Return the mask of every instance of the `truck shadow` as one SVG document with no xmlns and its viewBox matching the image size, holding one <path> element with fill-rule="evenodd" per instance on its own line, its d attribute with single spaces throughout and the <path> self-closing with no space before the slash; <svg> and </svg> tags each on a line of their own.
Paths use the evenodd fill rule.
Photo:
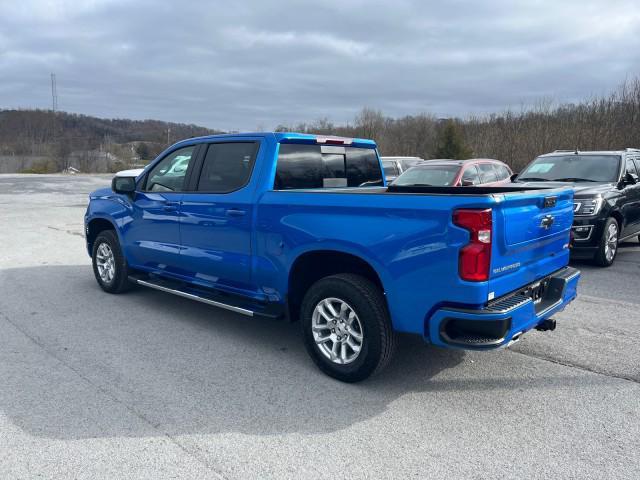
<svg viewBox="0 0 640 480">
<path fill-rule="evenodd" d="M 297 324 L 245 317 L 152 290 L 138 289 L 123 295 L 107 295 L 98 288 L 88 266 L 44 266 L 0 271 L 0 385 L 0 413 L 31 435 L 59 438 L 119 437 L 237 432 L 255 435 L 331 432 L 368 420 L 384 412 L 390 403 L 409 392 L 461 389 L 494 389 L 507 384 L 466 381 L 432 381 L 440 372 L 457 367 L 464 359 L 464 352 L 435 349 L 413 337 L 402 338 L 397 356 L 386 371 L 368 381 L 353 385 L 340 383 L 320 373 L 305 354 Z"/>
</svg>

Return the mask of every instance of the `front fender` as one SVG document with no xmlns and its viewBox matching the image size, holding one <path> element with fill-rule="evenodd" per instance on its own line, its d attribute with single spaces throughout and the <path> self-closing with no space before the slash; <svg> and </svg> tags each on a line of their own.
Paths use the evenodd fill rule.
<svg viewBox="0 0 640 480">
<path fill-rule="evenodd" d="M 132 220 L 130 203 L 120 198 L 120 196 L 114 194 L 107 196 L 92 196 L 85 217 L 85 237 L 87 244 L 88 253 L 91 257 L 92 251 L 92 238 L 90 235 L 90 223 L 96 220 L 101 220 L 109 222 L 112 226 L 118 238 L 120 245 L 124 245 L 122 234 L 122 228 Z M 122 252 L 128 262 L 126 249 L 122 248 Z"/>
</svg>

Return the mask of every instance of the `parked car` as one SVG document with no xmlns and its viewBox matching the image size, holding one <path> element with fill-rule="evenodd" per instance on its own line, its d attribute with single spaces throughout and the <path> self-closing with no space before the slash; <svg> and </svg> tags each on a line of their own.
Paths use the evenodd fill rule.
<svg viewBox="0 0 640 480">
<path fill-rule="evenodd" d="M 513 173 L 507 165 L 497 160 L 489 159 L 449 160 L 438 159 L 425 161 L 407 170 L 391 183 L 395 185 L 411 185 L 420 184 L 434 186 L 476 186 L 481 185 L 496 186 L 512 183 L 510 178 Z"/>
<path fill-rule="evenodd" d="M 300 319 L 307 352 L 322 371 L 340 380 L 354 382 L 382 369 L 392 356 L 397 331 L 416 334 L 433 344 L 449 348 L 492 349 L 508 345 L 533 328 L 548 330 L 556 326 L 551 317 L 575 298 L 579 272 L 568 266 L 568 244 L 573 211 L 572 188 L 536 189 L 521 185 L 471 189 L 411 186 L 385 186 L 374 141 L 287 133 L 260 133 L 201 137 L 182 141 L 167 149 L 140 174 L 116 175 L 111 187 L 92 192 L 85 217 L 86 241 L 97 283 L 105 292 L 120 293 L 135 284 L 224 308 L 244 315 Z M 189 157 L 186 170 L 171 167 Z"/>
<path fill-rule="evenodd" d="M 518 175 L 516 182 L 532 186 L 546 185 L 552 187 L 571 185 L 575 192 L 572 252 L 572 257 L 593 259 L 597 265 L 609 266 L 614 262 L 618 249 L 618 242 L 640 235 L 640 185 L 637 180 L 640 169 L 640 149 L 627 148 L 619 151 L 575 151 L 559 150 L 538 157 L 532 162 Z"/>
<path fill-rule="evenodd" d="M 421 157 L 404 157 L 382 156 L 381 159 L 386 180 L 389 184 L 392 181 L 405 171 L 410 168 L 424 161 Z"/>
</svg>

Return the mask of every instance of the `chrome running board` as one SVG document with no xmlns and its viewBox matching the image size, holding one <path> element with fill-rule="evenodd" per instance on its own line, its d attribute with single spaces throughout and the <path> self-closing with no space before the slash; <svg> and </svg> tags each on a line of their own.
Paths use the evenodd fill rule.
<svg viewBox="0 0 640 480">
<path fill-rule="evenodd" d="M 146 280 L 145 280 L 130 276 L 129 280 L 139 285 L 169 293 L 185 298 L 221 308 L 248 316 L 254 316 L 254 311 L 237 306 L 224 303 L 205 296 L 173 288 Z"/>
</svg>

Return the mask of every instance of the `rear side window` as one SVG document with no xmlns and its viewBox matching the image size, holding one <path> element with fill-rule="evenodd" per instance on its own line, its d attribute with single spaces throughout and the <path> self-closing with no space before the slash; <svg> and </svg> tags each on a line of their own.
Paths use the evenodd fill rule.
<svg viewBox="0 0 640 480">
<path fill-rule="evenodd" d="M 510 177 L 511 174 L 506 166 L 498 164 L 494 164 L 494 167 L 497 172 L 498 181 L 499 180 L 504 180 Z"/>
<path fill-rule="evenodd" d="M 236 142 L 232 143 L 215 143 L 208 146 L 197 188 L 198 191 L 217 193 L 227 193 L 239 189 L 247 183 L 250 177 L 258 148 L 258 142 Z"/>
<path fill-rule="evenodd" d="M 374 149 L 351 147 L 320 145 L 292 144 L 280 144 L 274 186 L 275 190 L 373 186 L 379 186 L 383 185 L 382 175 L 378 158 Z"/>
<path fill-rule="evenodd" d="M 478 165 L 481 177 L 482 183 L 489 183 L 498 181 L 498 178 L 496 172 L 493 167 L 493 165 L 488 163 L 484 163 Z"/>
</svg>

